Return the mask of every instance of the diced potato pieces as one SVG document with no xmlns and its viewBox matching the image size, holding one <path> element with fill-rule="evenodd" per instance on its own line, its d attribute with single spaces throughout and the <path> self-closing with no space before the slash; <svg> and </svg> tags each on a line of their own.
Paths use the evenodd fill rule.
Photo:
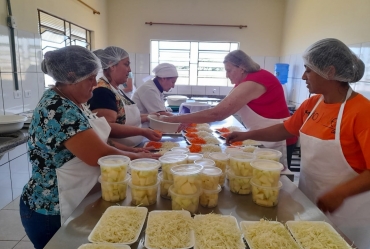
<svg viewBox="0 0 370 249">
<path fill-rule="evenodd" d="M 280 177 L 280 171 L 269 171 L 261 170 L 254 168 L 253 171 L 253 175 L 255 183 L 262 186 L 273 187 L 279 186 L 278 185 Z"/>
<path fill-rule="evenodd" d="M 217 206 L 218 202 L 218 193 L 202 193 L 199 200 L 201 206 L 208 208 L 212 208 Z"/>
<path fill-rule="evenodd" d="M 200 174 L 200 176 L 202 183 L 202 188 L 208 190 L 212 190 L 217 189 L 217 187 L 219 183 L 220 176 L 216 176 L 203 174 Z"/>
<path fill-rule="evenodd" d="M 279 188 L 273 188 L 269 189 L 260 187 L 253 185 L 252 186 L 252 198 L 255 203 L 262 206 L 268 207 L 272 207 L 278 204 Z M 255 180 L 253 180 L 256 184 Z"/>
<path fill-rule="evenodd" d="M 199 196 L 197 195 L 186 197 L 179 195 L 173 195 L 171 196 L 172 200 L 172 210 L 186 210 L 192 213 L 196 213 L 198 209 L 199 201 Z"/>
<path fill-rule="evenodd" d="M 115 183 L 106 182 L 102 182 L 101 184 L 102 192 L 102 198 L 106 201 L 115 202 L 124 200 L 126 198 L 127 182 Z"/>
<path fill-rule="evenodd" d="M 194 174 L 190 175 L 174 175 L 174 191 L 178 194 L 182 194 L 189 195 L 197 193 L 200 189 L 201 185 L 201 180 L 199 175 L 197 174 Z"/>
<path fill-rule="evenodd" d="M 228 159 L 226 160 L 221 160 L 213 159 L 215 162 L 215 166 L 219 168 L 224 172 L 226 172 L 227 167 L 229 159 L 228 161 Z"/>
<path fill-rule="evenodd" d="M 253 172 L 253 168 L 251 166 L 249 161 L 240 161 L 233 158 L 230 158 L 230 168 L 234 173 L 235 175 L 240 176 L 252 176 Z"/>
<path fill-rule="evenodd" d="M 150 186 L 156 184 L 157 181 L 158 171 L 157 169 L 153 170 L 139 170 L 131 169 L 131 175 L 132 183 L 137 186 Z"/>
<path fill-rule="evenodd" d="M 102 181 L 111 182 L 119 182 L 124 181 L 127 171 L 127 165 L 125 164 L 118 166 L 111 167 L 113 166 L 101 166 L 101 177 Z"/>
<path fill-rule="evenodd" d="M 157 192 L 158 186 L 156 185 L 150 188 L 143 189 L 139 188 L 133 188 L 131 184 L 131 186 L 132 204 L 138 206 L 136 205 L 144 206 L 148 206 L 153 204 L 156 203 L 157 196 Z"/>
<path fill-rule="evenodd" d="M 251 190 L 251 186 L 250 182 L 251 178 L 249 177 L 244 177 L 230 176 L 229 174 L 229 187 L 231 192 L 238 194 L 245 195 L 250 194 Z"/>
</svg>

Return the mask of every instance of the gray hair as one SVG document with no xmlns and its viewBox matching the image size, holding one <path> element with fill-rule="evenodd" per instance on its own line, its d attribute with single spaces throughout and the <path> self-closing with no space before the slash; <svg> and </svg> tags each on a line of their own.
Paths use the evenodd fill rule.
<svg viewBox="0 0 370 249">
<path fill-rule="evenodd" d="M 226 55 L 223 63 L 229 62 L 236 66 L 241 68 L 248 73 L 256 72 L 260 70 L 260 65 L 253 61 L 246 53 L 241 50 L 234 50 Z"/>
</svg>

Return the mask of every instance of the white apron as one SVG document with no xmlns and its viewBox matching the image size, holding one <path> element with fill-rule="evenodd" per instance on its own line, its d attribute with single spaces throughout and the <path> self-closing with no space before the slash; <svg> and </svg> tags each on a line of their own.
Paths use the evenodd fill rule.
<svg viewBox="0 0 370 249">
<path fill-rule="evenodd" d="M 312 202 L 316 203 L 319 196 L 332 189 L 336 186 L 353 178 L 358 175 L 347 162 L 342 151 L 340 140 L 340 128 L 345 104 L 347 100 L 351 95 L 353 89 L 349 88 L 345 102 L 341 105 L 336 123 L 335 140 L 323 140 L 305 134 L 300 131 L 300 139 L 302 151 L 301 154 L 301 162 L 299 188 Z M 365 248 L 355 242 L 367 240 L 366 245 L 370 243 L 370 237 L 364 233 L 370 229 L 370 214 L 369 210 L 370 204 L 370 191 L 369 191 L 346 199 L 339 209 L 331 214 L 328 214 L 328 218 L 348 237 L 353 240 L 358 248 Z M 302 126 L 303 127 L 324 97 L 321 97 Z"/>
<path fill-rule="evenodd" d="M 282 123 L 287 118 L 281 119 L 270 119 L 263 117 L 256 113 L 247 105 L 246 105 L 240 109 L 236 114 L 240 116 L 245 126 L 247 131 L 265 128 L 274 125 Z M 263 142 L 263 145 L 268 148 L 278 150 L 283 153 L 282 154 L 280 161 L 286 168 L 287 166 L 287 157 L 286 140 L 282 140 L 284 141 L 272 142 Z"/>
<path fill-rule="evenodd" d="M 124 99 L 124 94 L 121 90 L 117 90 L 112 86 L 111 85 L 112 90 L 119 96 L 124 107 L 126 120 L 125 121 L 125 125 L 137 127 L 142 128 L 140 111 L 136 104 L 126 105 L 123 99 Z M 111 139 L 117 142 L 118 142 L 127 146 L 134 147 L 138 145 L 143 141 L 144 137 L 139 135 L 135 136 L 132 136 L 124 138 L 113 138 Z"/>
<path fill-rule="evenodd" d="M 90 166 L 83 162 L 79 158 L 75 157 L 56 170 L 58 185 L 61 225 L 65 222 L 80 203 L 97 182 L 98 177 L 100 174 L 100 168 Z M 93 129 L 104 142 L 107 142 L 111 129 L 105 118 L 98 118 L 89 111 L 87 107 L 83 105 L 83 112 L 88 117 L 89 123 Z"/>
</svg>

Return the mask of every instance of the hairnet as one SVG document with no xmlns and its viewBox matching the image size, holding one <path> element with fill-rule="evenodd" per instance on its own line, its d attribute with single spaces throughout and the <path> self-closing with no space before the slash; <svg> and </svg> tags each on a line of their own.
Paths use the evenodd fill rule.
<svg viewBox="0 0 370 249">
<path fill-rule="evenodd" d="M 122 60 L 129 57 L 129 55 L 124 49 L 114 46 L 110 46 L 103 49 L 105 50 L 101 49 L 94 51 L 95 55 L 101 60 L 102 67 L 103 69 L 107 69 L 117 64 Z"/>
<path fill-rule="evenodd" d="M 360 80 L 363 76 L 365 67 L 363 61 L 356 56 L 344 43 L 336 39 L 332 38 L 328 38 L 316 42 L 307 48 L 303 56 L 304 61 L 305 65 L 318 74 L 324 78 L 330 80 L 336 80 L 342 82 L 356 82 Z M 330 66 L 334 66 L 336 74 L 329 76 L 330 70 Z"/>
<path fill-rule="evenodd" d="M 176 68 L 173 64 L 167 63 L 162 63 L 160 64 L 154 68 L 152 72 L 157 76 L 163 78 L 174 77 L 178 77 L 178 73 Z"/>
<path fill-rule="evenodd" d="M 42 71 L 46 74 L 52 77 L 56 82 L 72 84 L 77 83 L 97 73 L 101 67 L 99 59 L 91 52 L 87 49 L 83 47 L 79 46 L 69 46 L 53 51 L 49 51 L 44 55 L 44 59 L 41 64 Z"/>
<path fill-rule="evenodd" d="M 229 62 L 236 66 L 241 68 L 247 72 L 248 73 L 250 73 L 255 72 L 260 70 L 260 65 L 255 62 L 245 53 L 241 50 L 234 50 L 226 55 L 224 61 L 224 63 Z"/>
</svg>

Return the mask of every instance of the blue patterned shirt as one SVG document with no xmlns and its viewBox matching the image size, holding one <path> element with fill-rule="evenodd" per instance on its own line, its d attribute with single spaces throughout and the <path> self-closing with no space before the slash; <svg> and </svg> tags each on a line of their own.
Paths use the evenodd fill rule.
<svg viewBox="0 0 370 249">
<path fill-rule="evenodd" d="M 60 167 L 75 157 L 63 144 L 67 140 L 76 134 L 87 129 L 91 128 L 87 118 L 79 108 L 69 100 L 61 97 L 53 90 L 50 89 L 45 92 L 34 111 L 32 120 L 29 128 L 28 151 L 29 156 L 32 167 L 32 175 L 30 179 L 23 189 L 22 198 L 26 205 L 36 212 L 47 215 L 60 215 L 58 185 L 56 173 L 56 169 Z"/>
</svg>

